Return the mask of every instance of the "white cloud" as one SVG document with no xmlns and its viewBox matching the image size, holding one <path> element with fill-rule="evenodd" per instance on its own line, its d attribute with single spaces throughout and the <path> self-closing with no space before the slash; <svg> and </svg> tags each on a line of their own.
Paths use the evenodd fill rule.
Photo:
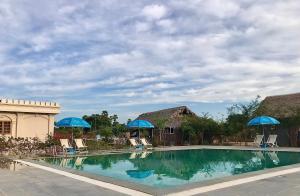
<svg viewBox="0 0 300 196">
<path fill-rule="evenodd" d="M 32 39 L 33 49 L 35 52 L 38 52 L 46 49 L 50 47 L 51 41 L 52 40 L 48 37 L 44 35 L 38 35 L 36 36 Z"/>
<path fill-rule="evenodd" d="M 300 43 L 299 39 L 300 29 L 299 15 L 300 5 L 297 0 L 267 0 L 263 1 L 245 0 L 192 0 L 156 1 L 151 3 L 142 1 L 123 1 L 111 0 L 80 2 L 70 2 L 65 0 L 42 2 L 35 0 L 26 3 L 4 0 L 0 5 L 0 49 L 0 92 L 2 96 L 26 99 L 51 99 L 61 101 L 68 111 L 77 110 L 86 101 L 102 107 L 111 107 L 117 103 L 125 107 L 134 105 L 197 102 L 247 101 L 259 94 L 263 96 L 295 92 L 299 91 L 300 75 Z"/>
<path fill-rule="evenodd" d="M 149 19 L 160 19 L 166 16 L 168 11 L 168 10 L 164 5 L 160 5 L 154 4 L 153 5 L 149 5 L 145 6 L 142 10 L 142 14 Z"/>
<path fill-rule="evenodd" d="M 206 0 L 201 3 L 202 8 L 205 13 L 214 15 L 215 16 L 222 18 L 226 18 L 231 17 L 237 15 L 240 10 L 239 4 L 233 1 L 214 0 Z"/>
<path fill-rule="evenodd" d="M 136 25 L 136 31 L 138 32 L 142 32 L 150 30 L 152 25 L 150 23 L 142 22 L 137 22 Z"/>
<path fill-rule="evenodd" d="M 174 33 L 177 29 L 174 25 L 173 21 L 169 19 L 165 19 L 157 21 L 157 25 L 163 28 L 163 32 L 164 31 L 168 33 Z"/>
</svg>

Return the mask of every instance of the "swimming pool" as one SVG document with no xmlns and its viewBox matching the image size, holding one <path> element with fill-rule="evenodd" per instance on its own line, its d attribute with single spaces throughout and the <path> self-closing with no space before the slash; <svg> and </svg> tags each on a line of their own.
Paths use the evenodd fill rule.
<svg viewBox="0 0 300 196">
<path fill-rule="evenodd" d="M 125 154 L 114 154 L 84 157 L 64 158 L 46 158 L 39 160 L 49 164 L 65 168 L 77 170 L 89 174 L 110 177 L 114 179 L 127 181 L 157 188 L 170 188 L 183 185 L 231 176 L 244 173 L 300 163 L 300 152 L 294 152 L 257 151 L 243 150 L 204 149 L 203 149 L 196 149 L 192 150 L 157 151 L 151 152 L 137 152 Z"/>
</svg>

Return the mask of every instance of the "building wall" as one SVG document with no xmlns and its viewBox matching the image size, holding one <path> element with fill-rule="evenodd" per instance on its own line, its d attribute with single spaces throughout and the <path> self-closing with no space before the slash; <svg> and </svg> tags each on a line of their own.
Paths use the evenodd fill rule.
<svg viewBox="0 0 300 196">
<path fill-rule="evenodd" d="M 294 138 L 289 136 L 293 136 L 289 134 L 289 129 L 281 126 L 279 126 L 277 130 L 275 132 L 277 135 L 277 140 L 278 146 L 285 147 L 296 147 L 297 143 L 297 141 L 293 142 L 292 139 L 292 138 Z M 295 139 L 297 139 L 297 135 L 296 134 Z"/>
<path fill-rule="evenodd" d="M 48 134 L 53 135 L 54 127 L 54 115 L 48 114 L 43 114 L 13 113 L 1 112 L 0 115 L 0 121 L 11 121 L 12 124 L 11 129 L 11 134 L 4 136 L 21 137 L 37 137 L 42 140 L 45 140 Z"/>
<path fill-rule="evenodd" d="M 289 143 L 290 145 L 288 146 L 295 147 L 299 147 L 300 137 L 299 139 L 299 134 L 300 126 L 292 126 L 288 128 L 286 128 L 286 134 L 288 135 Z"/>
<path fill-rule="evenodd" d="M 162 145 L 172 146 L 175 145 L 182 145 L 182 134 L 180 128 L 173 128 L 173 133 L 171 133 L 168 131 L 169 129 L 167 126 L 164 131 L 154 130 L 154 136 L 157 141 Z"/>
<path fill-rule="evenodd" d="M 266 140 L 267 140 L 270 134 L 276 134 L 277 136 L 277 142 L 278 146 L 283 147 L 298 147 L 300 143 L 299 132 L 298 133 L 300 126 L 290 127 L 279 126 L 274 130 L 270 130 L 270 127 L 266 127 L 264 132 Z"/>
<path fill-rule="evenodd" d="M 45 140 L 48 134 L 52 135 L 54 131 L 54 116 L 60 112 L 60 107 L 58 103 L 50 102 L 34 101 L 20 100 L 4 99 L 0 99 L 0 121 L 7 121 L 11 122 L 11 133 L 4 136 L 20 137 L 29 138 L 37 137 L 41 140 Z M 6 125 L 4 122 L 2 125 Z M 3 133 L 1 131 L 0 135 Z"/>
</svg>

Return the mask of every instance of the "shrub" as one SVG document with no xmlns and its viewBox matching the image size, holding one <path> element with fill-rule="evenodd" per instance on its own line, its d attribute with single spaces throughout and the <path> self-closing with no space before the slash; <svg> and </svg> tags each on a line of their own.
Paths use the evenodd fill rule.
<svg viewBox="0 0 300 196">
<path fill-rule="evenodd" d="M 88 145 L 88 150 L 106 150 L 111 148 L 109 144 L 107 142 L 103 141 L 87 140 L 86 143 L 87 147 Z"/>
<path fill-rule="evenodd" d="M 96 141 L 94 140 L 87 140 L 86 143 L 87 147 L 88 145 L 88 150 L 92 150 L 90 151 L 97 150 L 104 150 L 117 149 L 121 149 L 127 146 L 126 142 L 118 142 L 114 144 L 113 145 L 112 141 L 108 142 L 105 140 Z"/>
<path fill-rule="evenodd" d="M 4 136 L 0 136 L 0 150 L 3 150 L 7 148 L 7 144 L 6 139 Z"/>
<path fill-rule="evenodd" d="M 52 136 L 51 135 L 47 135 L 47 138 L 45 142 L 45 147 L 50 147 L 56 145 L 60 145 L 60 142 Z"/>
</svg>

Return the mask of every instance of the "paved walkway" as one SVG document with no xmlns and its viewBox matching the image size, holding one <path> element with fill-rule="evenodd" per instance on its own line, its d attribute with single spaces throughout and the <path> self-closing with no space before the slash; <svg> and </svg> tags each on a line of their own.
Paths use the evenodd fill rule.
<svg viewBox="0 0 300 196">
<path fill-rule="evenodd" d="M 38 169 L 30 167 L 26 167 L 17 171 L 12 171 L 4 169 L 0 169 L 0 196 L 83 196 L 117 196 L 122 194 L 115 192 L 86 183 L 73 179 Z"/>
<path fill-rule="evenodd" d="M 207 196 L 262 196 L 299 196 L 300 194 L 300 173 L 296 173 L 294 174 L 290 174 L 285 176 L 281 176 L 263 180 L 258 181 L 228 188 L 222 189 L 215 191 L 209 192 L 205 194 L 200 195 Z"/>
</svg>

